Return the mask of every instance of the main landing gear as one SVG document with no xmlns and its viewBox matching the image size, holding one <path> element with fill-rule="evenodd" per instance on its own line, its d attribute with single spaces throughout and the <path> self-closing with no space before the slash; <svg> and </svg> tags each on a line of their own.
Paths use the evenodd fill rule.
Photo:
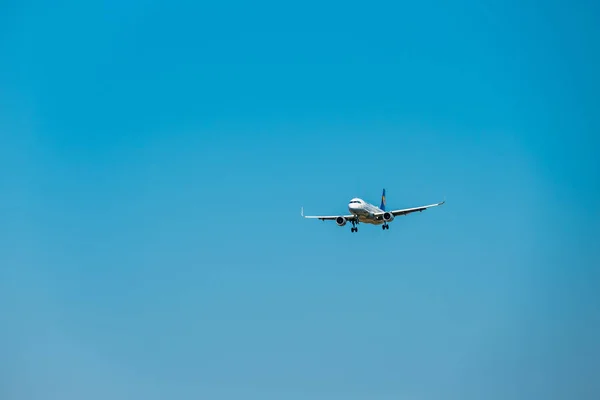
<svg viewBox="0 0 600 400">
<path fill-rule="evenodd" d="M 351 232 L 353 232 L 353 233 L 358 231 L 358 227 L 355 226 L 359 223 L 358 222 L 352 221 L 352 225 Z"/>
<path fill-rule="evenodd" d="M 382 230 L 389 230 L 389 224 L 386 223 L 382 225 Z"/>
</svg>

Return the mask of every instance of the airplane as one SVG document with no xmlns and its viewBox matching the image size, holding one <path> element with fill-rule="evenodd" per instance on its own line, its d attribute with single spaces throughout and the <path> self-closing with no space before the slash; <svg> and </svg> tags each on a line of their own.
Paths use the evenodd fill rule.
<svg viewBox="0 0 600 400">
<path fill-rule="evenodd" d="M 301 216 L 305 218 L 314 219 L 318 219 L 322 221 L 331 220 L 335 220 L 336 224 L 341 227 L 346 225 L 347 222 L 351 222 L 352 225 L 351 232 L 357 232 L 359 222 L 376 225 L 381 225 L 383 230 L 389 230 L 389 223 L 393 221 L 396 216 L 403 216 L 415 212 L 421 212 L 429 208 L 439 206 L 444 204 L 445 200 L 441 202 L 433 204 L 418 207 L 388 211 L 386 211 L 386 196 L 384 187 L 381 199 L 381 205 L 378 207 L 359 198 L 355 198 L 351 199 L 348 205 L 348 209 L 351 214 L 338 216 L 305 216 L 303 206 L 301 209 Z"/>
</svg>

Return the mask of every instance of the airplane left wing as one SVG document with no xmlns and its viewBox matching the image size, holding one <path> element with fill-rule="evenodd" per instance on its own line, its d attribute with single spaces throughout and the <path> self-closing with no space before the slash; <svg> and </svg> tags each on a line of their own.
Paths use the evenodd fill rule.
<svg viewBox="0 0 600 400">
<path fill-rule="evenodd" d="M 409 214 L 415 212 L 421 212 L 429 208 L 439 206 L 444 204 L 446 200 L 442 201 L 443 202 L 423 206 L 411 208 L 395 210 L 389 212 L 395 216 L 400 216 Z M 382 217 L 384 213 L 377 213 L 379 214 L 374 214 L 378 217 Z"/>
</svg>

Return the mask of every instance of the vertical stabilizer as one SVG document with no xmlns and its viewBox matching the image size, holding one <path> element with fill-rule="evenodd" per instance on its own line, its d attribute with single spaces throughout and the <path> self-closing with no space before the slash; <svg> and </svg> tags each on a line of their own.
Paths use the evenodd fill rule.
<svg viewBox="0 0 600 400">
<path fill-rule="evenodd" d="M 380 209 L 384 211 L 385 211 L 386 201 L 386 196 L 385 189 L 384 187 L 381 198 L 381 202 Z"/>
</svg>

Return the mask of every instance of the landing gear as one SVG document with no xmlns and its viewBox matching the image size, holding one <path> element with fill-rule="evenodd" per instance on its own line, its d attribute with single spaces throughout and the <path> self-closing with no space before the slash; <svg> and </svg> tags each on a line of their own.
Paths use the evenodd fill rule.
<svg viewBox="0 0 600 400">
<path fill-rule="evenodd" d="M 356 221 L 352 221 L 352 225 L 351 232 L 353 232 L 353 233 L 358 231 L 358 227 L 355 226 L 359 223 Z"/>
<path fill-rule="evenodd" d="M 387 223 L 382 225 L 382 230 L 387 230 L 385 229 L 389 230 L 389 226 Z"/>
</svg>

